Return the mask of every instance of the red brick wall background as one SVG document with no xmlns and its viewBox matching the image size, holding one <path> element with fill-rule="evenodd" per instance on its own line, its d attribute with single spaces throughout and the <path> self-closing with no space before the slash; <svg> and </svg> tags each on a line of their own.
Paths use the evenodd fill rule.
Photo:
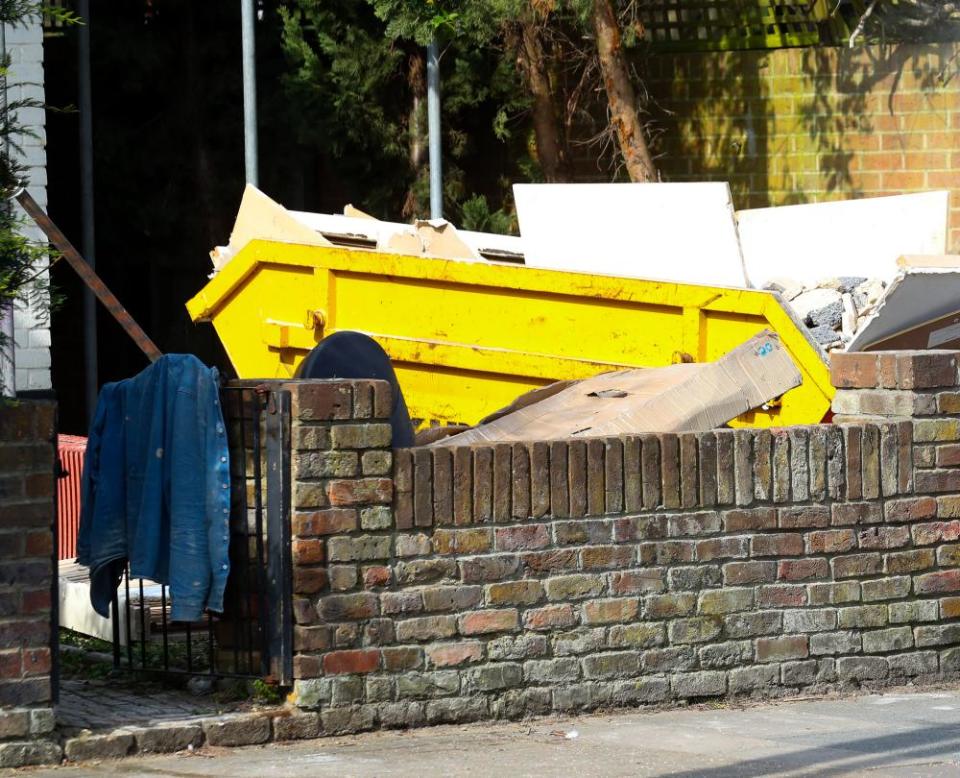
<svg viewBox="0 0 960 778">
<path fill-rule="evenodd" d="M 812 48 L 720 53 L 652 54 L 648 62 L 652 125 L 662 131 L 660 167 L 665 180 L 729 180 L 737 209 L 939 189 L 952 190 L 949 249 L 960 251 L 960 43 L 931 45 L 906 44 L 855 48 Z"/>
</svg>

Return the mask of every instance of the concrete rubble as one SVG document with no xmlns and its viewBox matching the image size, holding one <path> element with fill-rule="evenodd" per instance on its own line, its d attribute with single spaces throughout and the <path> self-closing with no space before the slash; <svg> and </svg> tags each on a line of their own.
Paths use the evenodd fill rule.
<svg viewBox="0 0 960 778">
<path fill-rule="evenodd" d="M 772 280 L 765 285 L 765 289 L 779 293 L 781 297 L 808 329 L 811 337 L 827 351 L 844 350 L 870 318 L 875 314 L 888 286 L 886 282 L 878 278 L 848 277 L 827 278 L 813 285 L 805 285 L 793 279 L 784 277 Z"/>
</svg>

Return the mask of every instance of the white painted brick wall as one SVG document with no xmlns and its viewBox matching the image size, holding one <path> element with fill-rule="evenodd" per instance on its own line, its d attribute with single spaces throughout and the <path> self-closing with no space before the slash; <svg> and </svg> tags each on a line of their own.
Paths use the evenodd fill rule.
<svg viewBox="0 0 960 778">
<path fill-rule="evenodd" d="M 21 306 L 15 312 L 16 373 L 15 382 L 17 390 L 47 389 L 51 388 L 49 319 L 41 315 L 43 306 L 41 302 L 38 306 Z M 44 102 L 43 37 L 41 19 L 35 18 L 27 24 L 15 27 L 7 26 L 5 30 L 7 48 L 11 56 L 11 70 L 8 80 L 9 100 L 31 98 L 40 102 Z M 41 207 L 47 208 L 47 196 L 45 111 L 41 108 L 24 108 L 18 116 L 22 124 L 33 131 L 37 137 L 25 137 L 20 142 L 30 181 L 29 190 Z M 39 241 L 43 239 L 42 233 L 34 226 L 27 228 L 27 235 Z"/>
</svg>

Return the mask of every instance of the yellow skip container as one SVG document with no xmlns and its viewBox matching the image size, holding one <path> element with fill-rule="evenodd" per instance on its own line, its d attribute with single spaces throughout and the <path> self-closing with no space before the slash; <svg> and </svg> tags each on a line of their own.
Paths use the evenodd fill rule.
<svg viewBox="0 0 960 778">
<path fill-rule="evenodd" d="M 767 328 L 776 332 L 802 374 L 804 382 L 769 407 L 738 417 L 735 426 L 773 426 L 818 423 L 827 414 L 833 394 L 828 369 L 821 352 L 774 294 L 768 292 L 553 271 L 503 263 L 439 259 L 333 246 L 250 240 L 186 306 L 194 322 L 212 322 L 240 378 L 285 378 L 293 376 L 302 358 L 324 337 L 342 329 L 364 332 L 376 339 L 391 357 L 412 417 L 424 424 L 473 423 L 531 389 L 561 379 L 585 378 L 614 368 L 663 366 L 679 361 L 711 361 Z"/>
</svg>

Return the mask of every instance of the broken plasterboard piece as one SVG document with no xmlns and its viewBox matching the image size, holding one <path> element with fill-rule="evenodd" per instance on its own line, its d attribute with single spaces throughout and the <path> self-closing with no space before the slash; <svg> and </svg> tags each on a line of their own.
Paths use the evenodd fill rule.
<svg viewBox="0 0 960 778">
<path fill-rule="evenodd" d="M 608 436 L 646 432 L 706 431 L 715 428 L 799 385 L 803 378 L 775 333 L 764 331 L 714 362 L 676 364 L 668 367 L 617 371 L 576 382 L 543 400 L 527 405 L 487 423 L 433 444 L 449 446 L 490 442 Z"/>
<path fill-rule="evenodd" d="M 927 269 L 932 270 L 941 269 L 949 272 L 954 271 L 960 271 L 960 255 L 912 255 L 910 256 L 901 256 L 897 261 L 897 267 L 904 270 L 917 269 Z"/>
<path fill-rule="evenodd" d="M 389 252 L 419 256 L 425 253 L 422 239 L 414 225 L 383 221 L 360 216 L 290 211 L 291 215 L 305 225 L 326 236 L 334 243 L 338 243 L 338 236 L 350 236 L 369 243 L 366 247 Z M 516 236 L 455 230 L 456 237 L 467 246 L 467 251 L 457 244 L 457 258 L 472 259 L 489 253 L 494 260 L 500 253 L 514 261 L 523 259 L 523 248 L 521 240 Z M 435 243 L 433 248 L 443 251 L 443 244 Z"/>
<path fill-rule="evenodd" d="M 350 204 L 345 205 L 343 215 L 349 217 L 377 221 L 377 219 Z"/>
<path fill-rule="evenodd" d="M 874 313 L 861 327 L 848 347 L 849 351 L 868 351 L 898 349 L 915 349 L 956 348 L 960 346 L 956 325 L 960 318 L 960 257 L 938 257 L 939 264 L 905 263 L 878 304 Z"/>
<path fill-rule="evenodd" d="M 385 241 L 378 243 L 378 248 L 389 252 L 398 254 L 418 256 L 423 253 L 423 246 L 422 241 L 418 233 L 412 230 L 404 230 L 395 232 L 387 236 Z"/>
<path fill-rule="evenodd" d="M 744 210 L 737 213 L 739 238 L 748 277 L 759 289 L 785 272 L 796 280 L 809 286 L 829 277 L 838 275 L 880 279 L 889 283 L 897 273 L 896 258 L 906 254 L 944 254 L 946 249 L 949 208 L 949 191 L 935 191 L 922 193 Z"/>
<path fill-rule="evenodd" d="M 705 285 L 740 287 L 749 285 L 744 274 L 729 185 L 721 182 L 696 183 L 544 184 L 516 184 L 513 188 L 526 264 L 535 267 Z"/>
<path fill-rule="evenodd" d="M 436 257 L 452 259 L 478 259 L 477 253 L 460 238 L 455 227 L 444 219 L 435 219 L 433 220 L 419 220 L 415 222 L 415 227 L 423 246 L 423 253 Z"/>
<path fill-rule="evenodd" d="M 229 243 L 230 256 L 221 254 L 228 259 L 237 253 L 251 240 L 256 239 L 321 246 L 329 246 L 333 244 L 317 232 L 296 219 L 284 208 L 255 187 L 248 184 L 245 189 Z"/>
</svg>

